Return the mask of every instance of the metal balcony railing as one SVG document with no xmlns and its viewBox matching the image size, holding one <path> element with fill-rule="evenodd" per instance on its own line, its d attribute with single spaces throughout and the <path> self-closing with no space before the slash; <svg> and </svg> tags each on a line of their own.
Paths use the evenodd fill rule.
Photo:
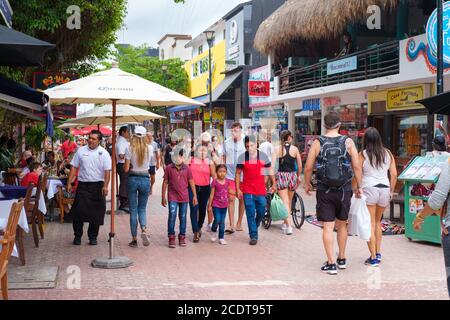
<svg viewBox="0 0 450 320">
<path fill-rule="evenodd" d="M 280 94 L 284 94 L 309 89 L 323 87 L 338 84 L 372 79 L 399 73 L 399 41 L 393 41 L 376 46 L 350 55 L 330 60 L 325 60 L 307 67 L 290 69 L 287 73 L 283 73 L 279 75 L 280 87 Z M 355 70 L 329 75 L 327 71 L 327 65 L 332 62 L 336 62 L 340 60 L 349 58 L 357 56 L 357 67 Z"/>
</svg>

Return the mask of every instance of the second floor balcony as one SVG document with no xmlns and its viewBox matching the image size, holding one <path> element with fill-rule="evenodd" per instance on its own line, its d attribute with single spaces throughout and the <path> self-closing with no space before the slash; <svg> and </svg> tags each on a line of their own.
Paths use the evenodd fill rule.
<svg viewBox="0 0 450 320">
<path fill-rule="evenodd" d="M 287 67 L 275 74 L 279 79 L 279 94 L 285 94 L 293 92 L 345 83 L 367 80 L 392 75 L 399 74 L 400 70 L 399 45 L 399 41 L 394 41 L 383 44 L 371 46 L 367 49 L 357 52 L 353 54 L 333 59 L 322 59 L 318 62 L 312 65 L 304 67 L 296 66 Z"/>
</svg>

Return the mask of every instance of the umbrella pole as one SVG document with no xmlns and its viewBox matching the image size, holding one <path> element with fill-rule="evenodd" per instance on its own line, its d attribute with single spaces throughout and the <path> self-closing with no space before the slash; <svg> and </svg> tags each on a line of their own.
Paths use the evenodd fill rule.
<svg viewBox="0 0 450 320">
<path fill-rule="evenodd" d="M 99 258 L 94 260 L 91 264 L 93 267 L 110 269 L 125 268 L 130 266 L 134 263 L 126 257 L 115 257 L 114 247 L 115 229 L 115 202 L 116 190 L 115 186 L 116 178 L 116 170 L 115 151 L 116 137 L 115 133 L 116 117 L 116 100 L 112 100 L 112 125 L 113 129 L 112 140 L 112 161 L 111 184 L 111 227 L 109 235 L 109 258 Z"/>
</svg>

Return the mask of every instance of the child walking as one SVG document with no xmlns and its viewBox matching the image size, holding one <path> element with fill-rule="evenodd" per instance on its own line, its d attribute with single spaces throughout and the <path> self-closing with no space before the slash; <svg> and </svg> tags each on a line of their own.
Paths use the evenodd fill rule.
<svg viewBox="0 0 450 320">
<path fill-rule="evenodd" d="M 169 210 L 168 225 L 169 247 L 174 248 L 176 247 L 175 226 L 177 215 L 177 209 L 180 222 L 179 241 L 179 245 L 183 247 L 186 246 L 186 241 L 185 237 L 186 229 L 186 215 L 189 202 L 189 197 L 188 188 L 191 188 L 193 195 L 193 205 L 196 206 L 198 204 L 196 190 L 191 170 L 189 168 L 184 162 L 185 160 L 183 156 L 184 154 L 183 150 L 180 150 L 174 158 L 174 163 L 167 165 L 165 168 L 164 180 L 162 188 L 162 206 L 167 207 L 167 195 L 168 197 Z"/>
<path fill-rule="evenodd" d="M 214 216 L 214 221 L 211 229 L 213 233 L 211 239 L 212 243 L 217 241 L 217 228 L 219 235 L 219 243 L 222 245 L 226 245 L 227 243 L 224 238 L 225 230 L 225 222 L 227 211 L 228 203 L 229 181 L 225 178 L 227 171 L 226 165 L 221 164 L 216 166 L 217 179 L 214 179 L 211 186 L 211 191 L 208 208 L 208 211 L 212 211 Z"/>
</svg>

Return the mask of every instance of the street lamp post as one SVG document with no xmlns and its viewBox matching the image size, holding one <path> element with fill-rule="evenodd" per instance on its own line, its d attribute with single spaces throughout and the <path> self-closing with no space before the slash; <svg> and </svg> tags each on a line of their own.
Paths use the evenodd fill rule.
<svg viewBox="0 0 450 320">
<path fill-rule="evenodd" d="M 213 128 L 212 123 L 213 123 L 212 108 L 212 65 L 211 48 L 212 48 L 215 31 L 209 30 L 204 32 L 204 33 L 206 37 L 209 48 L 209 97 L 210 127 L 211 130 Z"/>
<path fill-rule="evenodd" d="M 166 139 L 168 135 L 168 128 L 170 121 L 169 116 L 168 118 L 167 105 L 165 108 L 166 123 L 164 133 L 164 138 Z M 161 67 L 163 72 L 163 86 L 166 87 L 167 73 L 168 66 L 165 64 L 164 63 Z"/>
</svg>

